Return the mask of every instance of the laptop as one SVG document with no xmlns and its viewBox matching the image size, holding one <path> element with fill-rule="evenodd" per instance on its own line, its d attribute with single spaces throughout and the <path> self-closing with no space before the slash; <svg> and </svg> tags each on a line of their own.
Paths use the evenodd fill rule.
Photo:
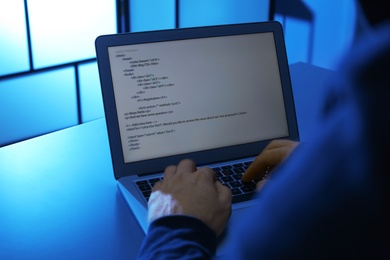
<svg viewBox="0 0 390 260">
<path fill-rule="evenodd" d="M 254 184 L 240 183 L 240 177 L 251 162 L 272 139 L 299 139 L 293 98 L 282 28 L 278 22 L 266 22 L 178 29 L 119 34 L 99 36 L 96 40 L 97 57 L 110 147 L 114 173 L 120 191 L 144 232 L 147 233 L 147 201 L 154 183 L 160 180 L 165 168 L 186 158 L 193 159 L 199 167 L 211 167 L 225 185 L 232 189 L 233 196 L 232 219 L 253 205 Z"/>
</svg>

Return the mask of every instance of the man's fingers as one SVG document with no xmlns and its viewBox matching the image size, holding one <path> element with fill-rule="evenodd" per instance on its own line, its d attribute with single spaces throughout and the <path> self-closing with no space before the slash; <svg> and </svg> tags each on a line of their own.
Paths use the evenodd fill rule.
<svg viewBox="0 0 390 260">
<path fill-rule="evenodd" d="M 158 181 L 160 182 L 156 182 L 153 186 L 152 191 L 156 191 L 160 189 L 162 185 L 162 181 Z"/>
<path fill-rule="evenodd" d="M 169 184 L 176 177 L 181 178 L 182 175 L 190 174 L 196 171 L 197 170 L 196 165 L 192 160 L 187 159 L 180 161 L 180 162 L 177 166 L 173 165 L 167 166 L 164 172 L 164 180 L 166 180 Z"/>
<path fill-rule="evenodd" d="M 243 181 L 260 180 L 265 175 L 268 168 L 276 166 L 282 162 L 294 149 L 298 144 L 298 142 L 287 140 L 274 140 L 269 144 L 259 156 L 255 159 L 247 170 L 242 179 Z"/>
<path fill-rule="evenodd" d="M 291 146 L 291 145 L 297 143 L 295 142 L 290 140 L 282 139 L 277 139 L 270 142 L 265 149 L 268 150 L 269 150 L 282 147 Z"/>
<path fill-rule="evenodd" d="M 195 174 L 197 174 L 197 177 L 203 179 L 212 183 L 216 180 L 215 173 L 213 170 L 207 167 L 202 167 L 197 170 Z"/>
<path fill-rule="evenodd" d="M 195 172 L 197 169 L 195 162 L 189 159 L 181 160 L 177 167 L 177 173 L 179 174 L 183 174 L 191 173 Z"/>
<path fill-rule="evenodd" d="M 260 191 L 265 184 L 267 180 L 262 180 L 258 182 L 257 181 L 256 187 L 257 191 Z"/>
<path fill-rule="evenodd" d="M 164 172 L 164 179 L 169 180 L 176 174 L 177 170 L 177 166 L 172 165 L 167 167 L 166 168 Z"/>
<path fill-rule="evenodd" d="M 231 190 L 227 187 L 221 184 L 221 182 L 217 181 L 215 174 L 215 172 L 211 169 L 207 167 L 203 167 L 205 168 L 199 168 L 195 174 L 197 175 L 197 178 L 202 179 L 201 182 L 202 183 L 209 185 L 209 184 L 214 185 L 218 197 L 221 202 L 230 204 L 231 203 L 232 195 Z"/>
<path fill-rule="evenodd" d="M 232 194 L 230 189 L 222 184 L 221 182 L 215 180 L 214 185 L 216 189 L 218 198 L 221 202 L 226 203 L 226 205 L 230 205 L 232 200 Z"/>
<path fill-rule="evenodd" d="M 284 156 L 285 152 L 284 153 L 283 148 L 278 148 L 276 149 L 275 149 L 264 151 L 254 160 L 245 173 L 242 178 L 243 181 L 259 180 L 260 179 L 266 174 L 266 171 L 268 167 L 272 167 L 279 164 L 282 160 Z"/>
</svg>

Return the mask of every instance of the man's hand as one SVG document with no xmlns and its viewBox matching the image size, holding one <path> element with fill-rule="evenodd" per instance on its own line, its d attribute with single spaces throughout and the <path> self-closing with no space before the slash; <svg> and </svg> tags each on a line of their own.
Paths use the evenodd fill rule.
<svg viewBox="0 0 390 260">
<path fill-rule="evenodd" d="M 275 167 L 281 163 L 294 150 L 299 143 L 294 141 L 286 140 L 273 140 L 256 158 L 252 163 L 245 173 L 242 178 L 243 181 L 249 181 L 253 180 L 258 181 L 257 188 L 258 190 L 264 185 L 265 181 L 264 177 Z"/>
<path fill-rule="evenodd" d="M 163 181 L 155 184 L 148 204 L 149 208 L 149 221 L 165 216 L 174 215 L 187 215 L 197 218 L 202 221 L 207 225 L 218 235 L 222 233 L 226 225 L 231 213 L 231 203 L 232 197 L 230 189 L 222 185 L 220 182 L 216 181 L 214 173 L 210 168 L 203 168 L 197 169 L 195 163 L 190 160 L 183 160 L 176 166 L 170 166 L 165 169 Z"/>
</svg>

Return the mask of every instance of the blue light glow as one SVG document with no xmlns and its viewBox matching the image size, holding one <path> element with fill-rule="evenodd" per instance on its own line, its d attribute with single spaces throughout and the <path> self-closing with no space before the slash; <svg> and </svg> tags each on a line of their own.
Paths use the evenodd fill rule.
<svg viewBox="0 0 390 260">
<path fill-rule="evenodd" d="M 75 80 L 75 72 L 73 68 L 58 69 L 52 72 L 38 73 L 31 75 L 8 80 L 0 81 L 0 95 L 1 99 L 0 106 L 0 134 L 0 146 L 3 145 L 64 128 L 78 124 L 77 109 L 77 104 Z"/>
<path fill-rule="evenodd" d="M 230 1 L 222 0 L 180 0 L 180 27 L 190 27 L 214 25 L 253 22 L 264 21 L 269 19 L 269 0 L 228 0 Z"/>
<path fill-rule="evenodd" d="M 291 13 L 285 16 L 279 14 L 274 17 L 284 25 L 285 39 L 289 62 L 293 63 L 301 61 L 328 69 L 336 69 L 339 61 L 352 45 L 356 33 L 357 11 L 356 2 L 353 0 L 346 0 L 342 1 L 336 0 L 321 1 L 315 0 L 304 0 L 301 7 L 306 9 L 311 14 L 312 18 L 308 20 L 303 19 L 299 17 L 299 8 L 291 2 L 286 1 L 285 5 Z"/>
<path fill-rule="evenodd" d="M 175 0 L 131 0 L 130 3 L 130 18 L 131 30 L 132 32 L 165 29 L 171 29 L 175 27 Z"/>
<path fill-rule="evenodd" d="M 14 0 L 10 1 L 4 0 L 0 0 L 0 42 L 1 46 L 0 51 L 0 76 L 13 73 L 24 71 L 29 69 L 27 38 L 24 8 L 23 0 Z"/>
<path fill-rule="evenodd" d="M 41 68 L 95 57 L 94 41 L 98 35 L 116 33 L 116 14 L 115 1 L 105 0 L 70 0 L 64 1 L 42 0 L 28 0 L 29 18 L 32 38 L 33 60 L 34 69 Z"/>
</svg>

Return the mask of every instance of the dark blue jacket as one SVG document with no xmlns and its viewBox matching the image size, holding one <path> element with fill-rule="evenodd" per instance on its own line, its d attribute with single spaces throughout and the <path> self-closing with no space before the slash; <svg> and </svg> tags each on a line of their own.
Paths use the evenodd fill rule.
<svg viewBox="0 0 390 260">
<path fill-rule="evenodd" d="M 285 163 L 278 168 L 272 179 L 257 196 L 257 204 L 241 222 L 241 227 L 237 234 L 229 234 L 228 240 L 230 252 L 224 259 L 329 259 L 337 258 L 358 259 L 390 258 L 389 200 L 390 150 L 390 26 L 387 25 L 367 35 L 364 40 L 357 44 L 341 65 L 338 73 L 329 85 L 329 91 L 324 98 L 324 109 L 318 128 L 317 134 L 308 142 L 299 146 Z M 182 216 L 162 218 L 152 223 L 139 254 L 140 259 L 204 259 L 211 258 L 215 252 L 216 237 L 204 224 L 197 220 Z"/>
</svg>

